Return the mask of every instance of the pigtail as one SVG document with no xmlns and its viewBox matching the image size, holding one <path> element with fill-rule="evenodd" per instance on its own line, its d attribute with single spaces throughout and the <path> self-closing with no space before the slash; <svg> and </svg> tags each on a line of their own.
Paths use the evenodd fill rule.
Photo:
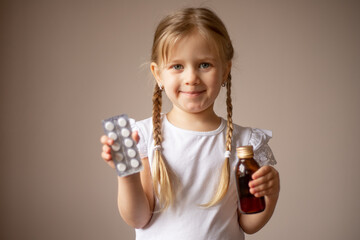
<svg viewBox="0 0 360 240">
<path fill-rule="evenodd" d="M 230 155 L 232 148 L 231 146 L 232 144 L 233 127 L 232 114 L 233 106 L 232 108 L 231 89 L 231 74 L 229 73 L 228 79 L 226 83 L 227 93 L 227 97 L 226 101 L 227 107 L 227 121 L 226 144 L 226 154 L 225 160 L 222 166 L 219 184 L 217 189 L 214 195 L 211 200 L 207 203 L 206 204 L 202 204 L 201 206 L 206 207 L 210 207 L 215 205 L 221 201 L 225 196 L 227 192 L 229 187 L 230 177 Z"/>
<path fill-rule="evenodd" d="M 166 164 L 161 153 L 161 144 L 162 140 L 161 129 L 161 119 L 162 97 L 162 91 L 156 83 L 153 96 L 153 110 L 152 114 L 153 126 L 154 152 L 154 157 L 152 163 L 152 177 L 155 195 L 158 199 L 162 210 L 166 209 L 170 205 L 174 202 L 174 197 L 172 185 L 170 179 L 170 171 L 166 165 Z"/>
</svg>

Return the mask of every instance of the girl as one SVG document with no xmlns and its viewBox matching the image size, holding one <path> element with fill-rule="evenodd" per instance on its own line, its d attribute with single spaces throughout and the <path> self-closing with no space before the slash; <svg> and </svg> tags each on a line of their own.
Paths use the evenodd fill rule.
<svg viewBox="0 0 360 240">
<path fill-rule="evenodd" d="M 140 121 L 135 124 L 136 131 L 133 137 L 137 142 L 144 167 L 142 172 L 125 177 L 118 177 L 118 206 L 120 214 L 127 223 L 136 229 L 136 239 L 244 239 L 244 232 L 251 234 L 261 229 L 271 217 L 276 205 L 279 193 L 279 176 L 277 170 L 267 165 L 277 163 L 267 143 L 271 136 L 270 131 L 242 127 L 232 123 L 231 82 L 231 68 L 233 53 L 233 47 L 224 24 L 212 11 L 202 8 L 187 8 L 174 13 L 164 18 L 157 27 L 154 38 L 151 60 L 151 71 L 156 81 L 153 98 L 153 114 L 151 118 Z M 262 166 L 253 176 L 253 180 L 249 184 L 251 193 L 258 197 L 265 196 L 266 208 L 264 212 L 251 215 L 240 214 L 237 209 L 237 194 L 232 171 L 236 157 L 236 147 L 250 144 L 254 146 L 256 158 Z M 216 115 L 212 106 L 222 86 L 227 89 L 227 121 Z M 113 141 L 105 136 L 101 136 L 103 147 L 102 158 L 114 168 L 110 153 L 110 148 Z M 172 102 L 172 109 L 167 114 L 161 114 L 161 102 L 163 90 Z"/>
</svg>

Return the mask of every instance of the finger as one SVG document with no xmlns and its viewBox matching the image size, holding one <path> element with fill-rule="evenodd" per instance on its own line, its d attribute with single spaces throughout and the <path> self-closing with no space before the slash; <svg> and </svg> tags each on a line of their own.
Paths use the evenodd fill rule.
<svg viewBox="0 0 360 240">
<path fill-rule="evenodd" d="M 272 174 L 271 172 L 267 174 L 256 179 L 249 182 L 249 187 L 253 188 L 266 183 L 274 179 L 274 174 Z"/>
<path fill-rule="evenodd" d="M 253 194 L 258 193 L 264 191 L 266 191 L 274 187 L 274 181 L 270 181 L 266 182 L 262 184 L 255 187 L 250 187 L 250 193 Z"/>
<path fill-rule="evenodd" d="M 260 194 L 261 196 L 266 195 L 278 194 L 280 191 L 280 184 L 279 179 L 275 174 L 275 177 L 270 180 L 265 182 L 262 184 L 250 188 L 250 193 L 254 194 L 256 197 L 256 193 Z"/>
<path fill-rule="evenodd" d="M 275 189 L 271 188 L 270 189 L 262 190 L 264 191 L 255 192 L 253 195 L 256 197 L 260 197 L 274 195 L 279 193 L 280 192 Z"/>
<path fill-rule="evenodd" d="M 102 135 L 100 139 L 100 141 L 102 144 L 106 144 L 108 139 L 109 138 L 105 135 Z"/>
<path fill-rule="evenodd" d="M 273 167 L 269 166 L 265 165 L 267 166 L 264 166 L 260 168 L 252 175 L 252 179 L 256 179 L 261 177 L 269 173 L 274 170 L 276 170 Z"/>
<path fill-rule="evenodd" d="M 113 144 L 114 140 L 109 138 L 105 135 L 103 135 L 102 137 L 101 135 L 100 141 L 102 144 L 111 145 Z"/>
<path fill-rule="evenodd" d="M 111 147 L 110 147 L 107 145 L 103 145 L 102 151 L 106 153 L 111 153 Z"/>
<path fill-rule="evenodd" d="M 107 162 L 112 160 L 112 158 L 111 154 L 104 152 L 103 153 L 102 151 L 101 156 L 106 162 L 107 160 Z"/>
<path fill-rule="evenodd" d="M 110 167 L 115 168 L 115 165 L 113 161 L 112 160 L 111 154 L 109 154 L 104 152 L 103 151 L 101 155 L 102 157 L 107 163 Z"/>
<path fill-rule="evenodd" d="M 133 131 L 132 133 L 132 137 L 135 142 L 138 143 L 140 139 L 138 132 L 139 131 Z"/>
<path fill-rule="evenodd" d="M 266 191 L 260 191 L 262 192 L 257 192 L 253 194 L 255 197 L 260 198 L 258 197 L 263 197 L 267 195 L 271 195 L 270 192 Z"/>
</svg>

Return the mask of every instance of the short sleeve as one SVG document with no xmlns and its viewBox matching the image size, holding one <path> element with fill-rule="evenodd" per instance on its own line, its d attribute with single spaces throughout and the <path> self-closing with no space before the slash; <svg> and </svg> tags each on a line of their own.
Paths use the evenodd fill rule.
<svg viewBox="0 0 360 240">
<path fill-rule="evenodd" d="M 133 131 L 137 131 L 139 136 L 139 141 L 137 145 L 138 150 L 140 155 L 140 158 L 144 158 L 148 157 L 147 147 L 147 143 L 144 135 L 143 132 L 139 126 L 134 119 L 130 119 L 130 123 L 132 130 Z"/>
<path fill-rule="evenodd" d="M 253 146 L 254 150 L 254 159 L 258 162 L 260 166 L 269 165 L 274 165 L 277 163 L 270 147 L 268 144 L 269 141 L 272 137 L 272 131 L 255 128 L 253 128 L 250 135 L 249 144 Z"/>
</svg>

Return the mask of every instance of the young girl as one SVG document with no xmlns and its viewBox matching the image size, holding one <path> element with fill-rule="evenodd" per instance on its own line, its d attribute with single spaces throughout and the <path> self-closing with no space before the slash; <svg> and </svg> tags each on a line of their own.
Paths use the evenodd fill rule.
<svg viewBox="0 0 360 240">
<path fill-rule="evenodd" d="M 231 68 L 233 53 L 233 47 L 224 24 L 211 10 L 200 8 L 188 8 L 176 12 L 164 18 L 159 24 L 154 37 L 150 67 L 156 82 L 153 97 L 153 114 L 151 118 L 140 121 L 135 124 L 136 131 L 133 138 L 137 141 L 144 168 L 140 173 L 118 178 L 118 206 L 120 214 L 127 223 L 136 229 L 136 239 L 198 239 L 244 239 L 244 232 L 249 234 L 254 233 L 261 229 L 271 217 L 276 205 L 279 193 L 279 176 L 277 170 L 267 165 L 276 163 L 271 150 L 267 144 L 272 135 L 270 131 L 242 127 L 232 123 L 231 82 Z M 255 151 L 255 157 L 262 167 L 252 176 L 253 180 L 249 184 L 251 193 L 258 197 L 265 196 L 266 208 L 262 213 L 248 215 L 240 214 L 237 208 L 237 194 L 232 170 L 236 159 L 236 147 L 253 144 Z M 216 115 L 213 106 L 221 87 L 227 88 L 227 121 Z M 103 145 L 102 158 L 114 168 L 110 152 L 112 140 L 103 135 L 100 140 Z M 164 91 L 172 103 L 172 109 L 167 114 L 161 114 L 162 97 Z"/>
</svg>

